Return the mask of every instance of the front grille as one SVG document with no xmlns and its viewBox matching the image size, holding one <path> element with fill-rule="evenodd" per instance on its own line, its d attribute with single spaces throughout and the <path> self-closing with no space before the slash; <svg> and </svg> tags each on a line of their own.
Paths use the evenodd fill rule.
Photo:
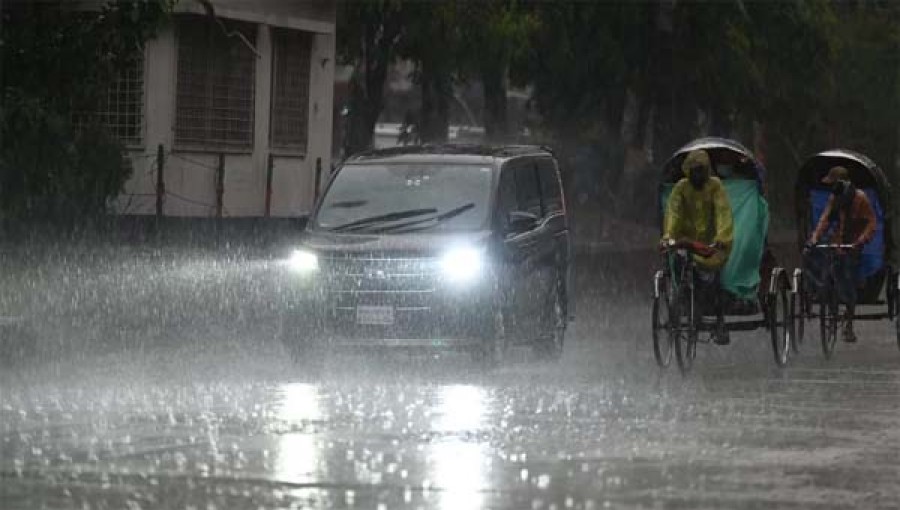
<svg viewBox="0 0 900 510">
<path fill-rule="evenodd" d="M 437 259 L 432 257 L 390 257 L 374 255 L 324 257 L 320 262 L 320 268 L 327 281 L 324 288 L 328 313 L 324 324 L 326 336 L 336 339 L 368 341 L 378 339 L 450 339 L 470 341 L 481 337 L 483 326 L 478 310 L 477 295 L 470 294 L 465 297 L 453 296 L 444 290 Z M 359 306 L 390 307 L 393 313 L 391 324 L 375 325 L 359 323 L 358 314 Z"/>
<path fill-rule="evenodd" d="M 332 307 L 336 309 L 347 309 L 354 308 L 358 305 L 378 305 L 393 306 L 400 309 L 427 309 L 433 306 L 431 302 L 437 280 L 436 263 L 434 258 L 395 258 L 368 256 L 358 257 L 335 257 L 323 259 L 322 266 L 328 280 L 327 290 Z"/>
</svg>

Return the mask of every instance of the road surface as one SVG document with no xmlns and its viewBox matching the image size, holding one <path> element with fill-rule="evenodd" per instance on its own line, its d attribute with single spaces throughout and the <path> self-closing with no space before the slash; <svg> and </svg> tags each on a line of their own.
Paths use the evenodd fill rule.
<svg viewBox="0 0 900 510">
<path fill-rule="evenodd" d="M 43 310 L 39 353 L 0 372 L 0 508 L 245 509 L 268 508 L 463 509 L 738 508 L 896 508 L 900 501 L 900 358 L 891 323 L 863 325 L 858 345 L 838 344 L 835 359 L 825 362 L 812 336 L 786 370 L 774 367 L 767 337 L 763 332 L 736 334 L 730 347 L 701 346 L 694 373 L 683 378 L 676 369 L 657 370 L 650 351 L 648 293 L 652 256 L 602 254 L 582 262 L 578 314 L 562 361 L 538 364 L 520 350 L 499 370 L 484 374 L 462 357 L 342 356 L 330 359 L 325 375 L 313 379 L 296 369 L 272 335 L 266 285 L 255 277 L 268 266 L 233 262 L 171 261 L 153 269 L 102 265 L 77 272 L 47 269 L 22 279 L 35 297 L 19 304 L 33 314 Z M 215 298 L 220 318 L 204 303 Z"/>
</svg>

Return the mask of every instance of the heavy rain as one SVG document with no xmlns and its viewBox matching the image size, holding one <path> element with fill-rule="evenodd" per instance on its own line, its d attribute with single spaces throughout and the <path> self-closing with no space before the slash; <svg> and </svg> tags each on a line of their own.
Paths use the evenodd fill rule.
<svg viewBox="0 0 900 510">
<path fill-rule="evenodd" d="M 900 6 L 887 2 L 576 2 L 129 0 L 98 2 L 1 0 L 0 16 L 0 509 L 347 509 L 896 508 L 900 502 L 900 278 L 895 260 L 891 184 L 897 182 L 900 114 Z M 713 183 L 721 193 L 697 210 L 726 206 L 692 244 L 679 242 L 672 195 L 699 201 Z M 857 278 L 848 299 L 840 276 L 849 260 Z M 707 281 L 704 264 L 720 255 L 726 260 Z M 828 216 L 845 195 L 849 205 Z"/>
</svg>

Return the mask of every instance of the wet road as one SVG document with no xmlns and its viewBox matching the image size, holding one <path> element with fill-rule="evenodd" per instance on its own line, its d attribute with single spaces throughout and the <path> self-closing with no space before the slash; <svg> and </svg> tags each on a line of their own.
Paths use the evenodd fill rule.
<svg viewBox="0 0 900 510">
<path fill-rule="evenodd" d="M 896 508 L 900 501 L 900 356 L 889 323 L 863 325 L 859 345 L 839 344 L 834 361 L 826 362 L 810 340 L 788 369 L 775 369 L 764 333 L 736 334 L 730 347 L 702 346 L 692 375 L 656 369 L 650 349 L 644 266 L 628 255 L 610 256 L 588 268 L 591 279 L 580 290 L 579 315 L 562 361 L 536 364 L 523 350 L 497 372 L 481 373 L 464 358 L 388 356 L 374 360 L 352 355 L 332 359 L 324 376 L 313 380 L 297 370 L 271 336 L 262 312 L 241 323 L 182 321 L 174 311 L 155 310 L 168 319 L 126 349 L 66 350 L 0 371 L 0 508 L 198 508 L 539 509 L 596 508 Z M 121 338 L 131 338 L 138 327 L 78 322 L 79 334 L 69 320 L 58 337 L 92 337 L 83 331 L 120 331 Z M 100 277 L 86 272 L 74 286 L 83 290 Z M 204 272 L 196 269 L 183 279 L 197 288 Z M 609 271 L 629 258 L 631 272 Z M 168 290 L 179 277 L 170 274 L 159 287 Z M 47 320 L 66 315 L 57 302 Z M 183 274 L 180 263 L 167 270 Z M 83 298 L 75 310 L 90 306 Z"/>
</svg>

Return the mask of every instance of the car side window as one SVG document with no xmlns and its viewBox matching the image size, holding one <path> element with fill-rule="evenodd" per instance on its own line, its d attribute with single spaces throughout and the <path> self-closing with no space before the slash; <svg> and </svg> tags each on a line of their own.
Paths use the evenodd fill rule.
<svg viewBox="0 0 900 510">
<path fill-rule="evenodd" d="M 504 168 L 501 173 L 499 186 L 498 209 L 499 218 L 500 222 L 503 227 L 507 227 L 509 213 L 513 211 L 519 210 L 514 169 L 510 168 Z"/>
<path fill-rule="evenodd" d="M 528 212 L 533 214 L 540 218 L 544 216 L 538 172 L 535 162 L 531 160 L 516 165 L 514 171 L 516 178 L 516 182 L 517 200 L 520 211 Z"/>
<path fill-rule="evenodd" d="M 563 208 L 563 201 L 560 181 L 557 169 L 553 160 L 549 158 L 541 158 L 538 163 L 538 167 L 544 204 L 544 216 L 548 216 L 555 213 L 561 212 Z"/>
</svg>

